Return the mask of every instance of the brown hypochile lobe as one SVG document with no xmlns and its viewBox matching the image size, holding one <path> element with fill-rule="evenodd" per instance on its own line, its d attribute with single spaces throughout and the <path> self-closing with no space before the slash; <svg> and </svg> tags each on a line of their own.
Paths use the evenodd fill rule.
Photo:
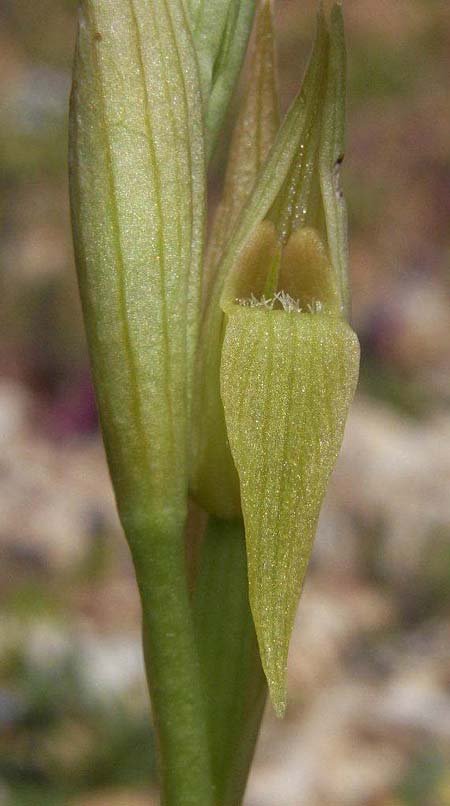
<svg viewBox="0 0 450 806">
<path fill-rule="evenodd" d="M 292 233 L 286 244 L 282 243 L 272 222 L 265 220 L 258 225 L 240 255 L 226 283 L 222 300 L 223 309 L 229 313 L 236 304 L 267 309 L 280 308 L 291 312 L 340 314 L 339 292 L 326 248 L 316 230 L 310 227 L 300 228 Z"/>
</svg>

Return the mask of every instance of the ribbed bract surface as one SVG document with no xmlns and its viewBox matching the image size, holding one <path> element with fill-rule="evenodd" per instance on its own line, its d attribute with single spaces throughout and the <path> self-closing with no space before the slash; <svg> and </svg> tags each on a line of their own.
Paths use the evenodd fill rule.
<svg viewBox="0 0 450 806">
<path fill-rule="evenodd" d="M 79 280 L 99 411 L 121 518 L 137 520 L 151 512 L 165 520 L 174 508 L 183 516 L 187 491 L 187 436 L 194 355 L 198 336 L 205 204 L 205 187 L 201 99 L 196 59 L 182 0 L 85 0 L 81 5 L 71 110 L 70 167 L 74 238 Z"/>
</svg>

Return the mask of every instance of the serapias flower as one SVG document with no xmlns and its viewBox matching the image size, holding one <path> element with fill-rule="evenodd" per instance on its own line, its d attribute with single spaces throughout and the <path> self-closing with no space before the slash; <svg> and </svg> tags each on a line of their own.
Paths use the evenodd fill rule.
<svg viewBox="0 0 450 806">
<path fill-rule="evenodd" d="M 276 713 L 283 713 L 286 701 L 285 678 L 288 649 L 295 613 L 311 551 L 323 497 L 342 442 L 346 417 L 358 381 L 359 343 L 347 320 L 349 305 L 345 206 L 339 178 L 344 146 L 345 52 L 341 6 L 334 6 L 328 28 L 322 8 L 319 13 L 316 42 L 300 95 L 295 101 L 260 172 L 210 284 L 211 293 L 205 317 L 198 370 L 202 450 L 195 453 L 194 490 L 201 503 L 215 515 L 244 518 L 247 549 L 250 601 L 263 665 Z"/>
</svg>

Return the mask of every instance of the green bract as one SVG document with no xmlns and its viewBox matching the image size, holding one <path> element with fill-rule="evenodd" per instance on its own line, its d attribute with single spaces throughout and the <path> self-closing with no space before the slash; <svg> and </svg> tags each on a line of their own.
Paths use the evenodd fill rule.
<svg viewBox="0 0 450 806">
<path fill-rule="evenodd" d="M 255 0 L 187 0 L 187 4 L 198 61 L 205 111 L 205 130 L 208 155 L 212 151 L 218 137 L 244 57 L 255 8 Z"/>
<path fill-rule="evenodd" d="M 194 357 L 198 336 L 205 213 L 205 184 L 201 102 L 196 60 L 182 0 L 119 0 L 84 0 L 80 13 L 71 110 L 71 199 L 78 274 L 101 422 L 120 514 L 124 522 L 148 519 L 149 510 L 155 520 L 171 518 L 184 521 L 187 495 L 187 446 Z"/>
</svg>

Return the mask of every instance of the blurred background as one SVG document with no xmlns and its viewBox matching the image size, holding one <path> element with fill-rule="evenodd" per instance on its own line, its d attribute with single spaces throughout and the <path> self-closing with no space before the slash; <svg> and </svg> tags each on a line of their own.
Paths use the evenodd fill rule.
<svg viewBox="0 0 450 806">
<path fill-rule="evenodd" d="M 346 0 L 349 54 L 349 134 L 344 176 L 350 212 L 354 321 L 363 349 L 360 390 L 349 419 L 344 447 L 328 494 L 293 639 L 289 670 L 289 709 L 283 723 L 267 710 L 245 806 L 450 806 L 450 308 L 449 304 L 450 140 L 450 8 L 446 0 Z M 144 806 L 156 801 L 152 731 L 148 721 L 139 632 L 139 608 L 127 550 L 117 522 L 98 429 L 76 287 L 70 236 L 66 168 L 67 110 L 75 26 L 75 0 L 2 0 L 0 10 L 0 375 L 0 806 Z M 315 0 L 278 0 L 277 12 L 280 41 L 279 63 L 284 106 L 291 100 L 301 77 L 313 33 Z M 217 181 L 224 167 L 216 160 Z"/>
</svg>

